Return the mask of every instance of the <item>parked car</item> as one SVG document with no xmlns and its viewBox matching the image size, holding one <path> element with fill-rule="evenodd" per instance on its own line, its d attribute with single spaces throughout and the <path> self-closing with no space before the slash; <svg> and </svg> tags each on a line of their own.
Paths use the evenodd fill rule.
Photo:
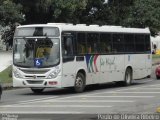
<svg viewBox="0 0 160 120">
<path fill-rule="evenodd" d="M 2 91 L 2 87 L 0 83 L 0 101 L 1 99 Z"/>
<path fill-rule="evenodd" d="M 156 78 L 159 79 L 160 79 L 160 64 L 157 68 L 156 66 L 155 75 L 156 73 Z"/>
</svg>

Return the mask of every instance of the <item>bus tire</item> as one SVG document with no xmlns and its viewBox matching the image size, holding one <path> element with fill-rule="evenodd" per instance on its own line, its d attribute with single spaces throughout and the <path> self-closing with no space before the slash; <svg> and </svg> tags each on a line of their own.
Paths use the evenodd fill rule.
<svg viewBox="0 0 160 120">
<path fill-rule="evenodd" d="M 2 91 L 2 87 L 0 83 L 0 101 L 1 99 Z"/>
<path fill-rule="evenodd" d="M 148 75 L 147 78 L 151 78 L 151 75 Z"/>
<path fill-rule="evenodd" d="M 127 86 L 131 85 L 132 83 L 132 69 L 131 68 L 127 68 L 125 74 L 124 81 L 124 85 Z"/>
<path fill-rule="evenodd" d="M 85 78 L 84 74 L 83 74 L 80 72 L 78 72 L 76 77 L 74 86 L 74 90 L 76 93 L 80 93 L 84 91 L 85 87 Z"/>
<path fill-rule="evenodd" d="M 159 81 L 160 77 L 156 75 L 157 81 L 158 79 Z"/>
<path fill-rule="evenodd" d="M 31 89 L 33 93 L 37 93 L 38 94 L 43 92 L 44 88 L 31 88 Z"/>
</svg>

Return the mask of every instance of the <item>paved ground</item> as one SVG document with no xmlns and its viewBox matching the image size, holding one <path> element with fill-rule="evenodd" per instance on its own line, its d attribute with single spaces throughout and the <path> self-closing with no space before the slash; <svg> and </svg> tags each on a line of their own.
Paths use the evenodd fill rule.
<svg viewBox="0 0 160 120">
<path fill-rule="evenodd" d="M 160 105 L 160 81 L 153 78 L 149 78 L 141 80 L 135 81 L 132 86 L 125 87 L 121 87 L 114 84 L 108 84 L 100 86 L 89 88 L 83 93 L 78 94 L 74 94 L 73 92 L 68 89 L 62 89 L 58 90 L 50 89 L 45 90 L 43 94 L 33 94 L 29 89 L 25 89 L 4 91 L 0 105 L 0 114 L 4 115 L 5 114 L 11 114 L 21 116 L 22 120 L 52 120 L 94 120 L 98 119 L 98 115 L 109 114 L 123 115 L 124 114 L 156 114 L 156 110 Z"/>
<path fill-rule="evenodd" d="M 11 103 L 6 105 L 1 105 L 0 108 L 0 113 L 74 113 L 87 114 L 85 113 L 91 114 L 102 113 L 100 114 L 111 113 L 156 113 L 156 109 L 160 104 L 159 97 L 160 99 L 160 81 L 154 81 L 150 79 L 146 79 L 146 83 L 144 80 L 139 82 L 136 82 L 133 86 L 127 87 L 123 87 L 115 88 L 112 84 L 110 89 L 105 88 L 101 89 L 97 88 L 97 91 L 95 90 L 91 92 L 87 92 L 80 94 L 75 94 L 75 95 L 68 93 L 67 97 L 61 90 L 58 92 L 62 92 L 62 96 L 58 94 L 54 96 L 54 90 L 52 96 L 50 95 L 46 97 L 45 97 L 47 93 L 52 91 L 46 91 L 40 98 L 27 100 L 23 99 L 22 101 L 13 101 L 16 103 Z M 30 95 L 26 95 L 28 90 L 25 90 L 25 94 L 20 94 L 19 96 L 23 97 L 28 96 L 30 99 Z M 2 104 L 4 104 L 5 100 L 3 98 Z"/>
</svg>

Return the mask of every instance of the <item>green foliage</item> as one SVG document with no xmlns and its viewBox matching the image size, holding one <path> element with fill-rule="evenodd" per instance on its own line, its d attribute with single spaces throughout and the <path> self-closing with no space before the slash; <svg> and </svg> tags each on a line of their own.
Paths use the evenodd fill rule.
<svg viewBox="0 0 160 120">
<path fill-rule="evenodd" d="M 111 11 L 110 13 L 112 21 L 112 22 L 111 24 L 123 26 L 125 24 L 124 21 L 128 16 L 130 11 L 130 8 L 133 6 L 134 0 L 109 0 L 108 3 L 109 11 Z"/>
<path fill-rule="evenodd" d="M 157 34 L 160 30 L 160 1 L 158 0 L 108 0 L 108 3 L 104 4 L 101 8 L 97 13 L 95 19 L 93 20 L 94 22 L 99 21 L 99 23 L 111 25 L 118 25 L 122 26 L 131 27 L 144 28 L 149 27 L 153 36 Z"/>
<path fill-rule="evenodd" d="M 9 47 L 12 47 L 13 43 L 13 39 L 15 28 L 15 27 L 16 26 L 12 25 L 7 29 L 6 29 L 3 31 L 1 31 L 2 35 L 1 38 L 6 44 L 6 51 L 8 51 Z"/>
<path fill-rule="evenodd" d="M 82 12 L 81 10 L 81 15 L 80 17 L 78 13 L 77 16 L 74 17 L 79 17 L 80 19 L 80 23 L 93 24 L 99 24 L 98 19 L 97 21 L 97 17 L 99 13 L 103 8 L 104 0 L 88 0 L 86 6 L 86 7 Z"/>
<path fill-rule="evenodd" d="M 129 15 L 126 19 L 125 24 L 126 26 L 137 27 L 143 28 L 145 27 L 149 27 L 151 31 L 152 36 L 153 35 L 156 35 L 160 30 L 160 1 L 158 0 L 135 0 L 134 4 L 131 8 Z"/>
<path fill-rule="evenodd" d="M 26 21 L 25 20 L 23 24 L 28 24 L 41 23 L 45 23 L 50 19 L 52 18 L 53 12 L 51 5 L 53 0 L 13 0 L 16 4 L 21 4 L 23 6 L 23 10 L 22 8 L 21 12 L 24 13 Z"/>
<path fill-rule="evenodd" d="M 0 30 L 0 31 L 2 34 L 2 38 L 5 42 L 10 44 L 11 46 L 12 44 L 13 36 L 15 28 L 14 30 L 13 28 L 15 27 L 12 27 L 16 24 L 14 23 L 20 23 L 24 20 L 23 15 L 21 11 L 22 9 L 22 5 L 13 3 L 13 1 L 11 0 L 0 0 L 0 26 L 9 26 L 7 27 L 11 29 L 4 29 L 4 31 Z"/>
<path fill-rule="evenodd" d="M 1 2 L 0 7 L 0 25 L 4 26 L 12 24 L 18 22 L 22 22 L 23 18 L 23 16 L 21 12 L 19 11 L 23 8 L 22 7 L 20 4 L 16 4 L 11 1 L 13 0 L 0 0 L 0 4 Z"/>
<path fill-rule="evenodd" d="M 76 10 L 79 9 L 77 10 L 85 9 L 85 7 L 87 3 L 88 0 L 13 0 L 17 3 L 18 3 L 22 4 L 24 9 L 23 10 L 22 12 L 25 14 L 25 18 L 26 18 L 25 24 L 41 23 L 54 22 L 74 22 L 74 17 L 73 17 Z"/>
</svg>

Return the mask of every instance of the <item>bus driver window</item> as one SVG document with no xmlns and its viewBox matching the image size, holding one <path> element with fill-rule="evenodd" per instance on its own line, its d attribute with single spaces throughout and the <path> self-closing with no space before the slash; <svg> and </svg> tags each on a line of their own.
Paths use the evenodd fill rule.
<svg viewBox="0 0 160 120">
<path fill-rule="evenodd" d="M 73 51 L 72 38 L 70 37 L 63 37 L 64 46 L 63 47 L 63 55 L 73 55 Z"/>
</svg>

